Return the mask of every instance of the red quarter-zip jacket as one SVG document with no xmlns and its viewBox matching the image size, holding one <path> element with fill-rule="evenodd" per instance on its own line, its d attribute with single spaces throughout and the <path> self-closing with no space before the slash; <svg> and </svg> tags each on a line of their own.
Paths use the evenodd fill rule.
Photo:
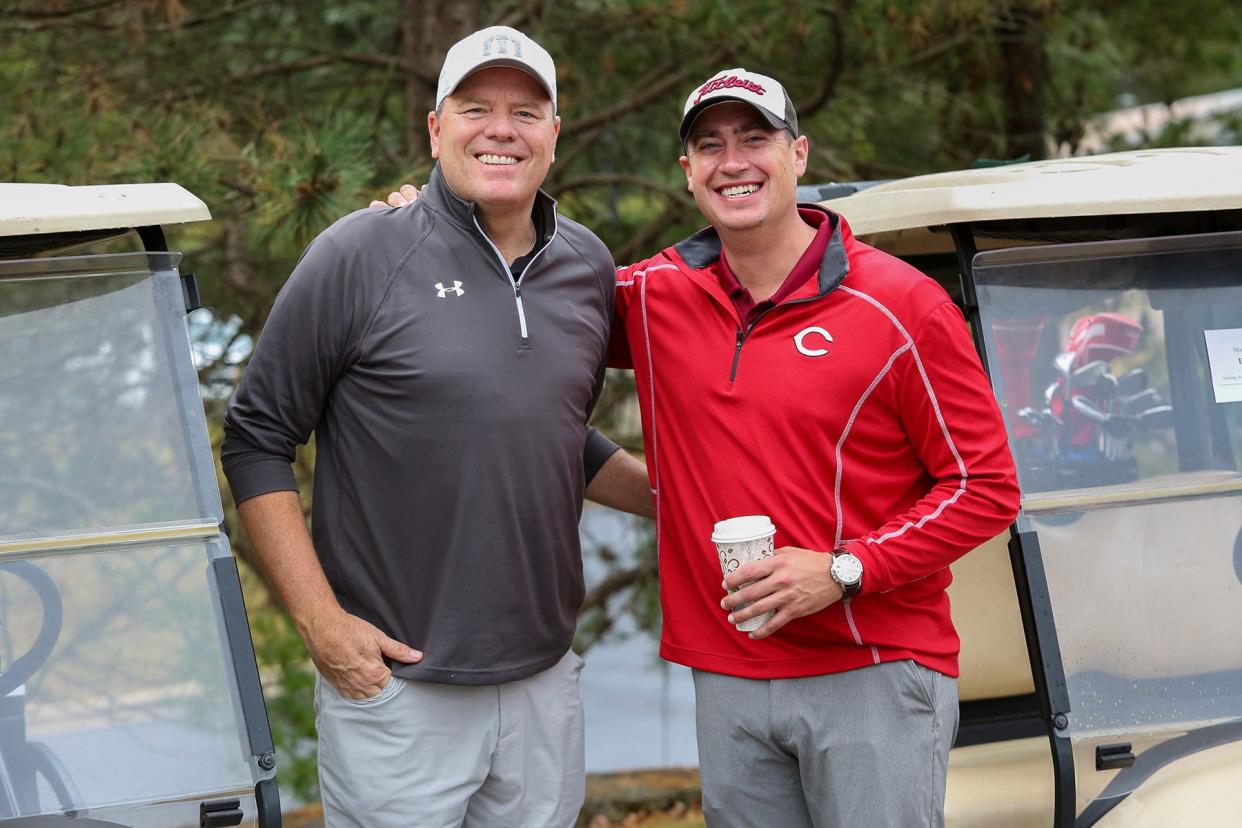
<svg viewBox="0 0 1242 828">
<path fill-rule="evenodd" d="M 711 227 L 637 265 L 619 269 L 610 365 L 635 369 L 649 475 L 656 498 L 663 625 L 661 656 L 697 669 L 749 678 L 779 678 L 826 674 L 904 658 L 956 677 L 959 647 L 946 592 L 952 562 L 1011 523 L 1018 509 L 1018 486 L 1001 416 L 960 311 L 934 281 L 895 258 L 855 240 L 843 218 L 826 210 L 834 227 L 817 276 L 745 329 L 714 271 L 720 256 L 720 239 Z M 709 537 L 715 521 L 746 514 L 768 514 L 777 526 L 776 546 L 798 546 L 826 553 L 841 546 L 858 555 L 865 567 L 862 593 L 792 622 L 765 640 L 752 640 L 727 623 L 717 554 Z"/>
</svg>

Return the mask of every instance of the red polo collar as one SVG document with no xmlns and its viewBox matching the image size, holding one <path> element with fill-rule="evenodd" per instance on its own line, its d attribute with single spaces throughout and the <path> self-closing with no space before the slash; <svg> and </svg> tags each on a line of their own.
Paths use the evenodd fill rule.
<svg viewBox="0 0 1242 828">
<path fill-rule="evenodd" d="M 818 273 L 832 233 L 832 224 L 824 212 L 799 208 L 799 216 L 809 225 L 817 228 L 816 235 L 777 291 L 769 298 L 756 304 L 750 293 L 739 281 L 727 262 L 725 252 L 722 247 L 715 271 L 721 286 L 729 297 L 745 327 L 749 328 L 760 315 L 789 297 Z"/>
</svg>

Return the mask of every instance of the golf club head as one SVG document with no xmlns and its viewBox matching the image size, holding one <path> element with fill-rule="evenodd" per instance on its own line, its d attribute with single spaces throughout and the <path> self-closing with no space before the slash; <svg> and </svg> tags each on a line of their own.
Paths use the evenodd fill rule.
<svg viewBox="0 0 1242 828">
<path fill-rule="evenodd" d="M 1117 397 L 1119 382 L 1115 375 L 1106 370 L 1097 380 L 1093 388 L 1093 392 L 1096 397 L 1102 400 L 1110 400 Z"/>
<path fill-rule="evenodd" d="M 1104 360 L 1094 360 L 1074 370 L 1070 376 L 1070 383 L 1072 388 L 1082 388 L 1096 384 L 1107 371 L 1108 365 Z"/>
<path fill-rule="evenodd" d="M 1084 396 L 1079 395 L 1073 397 L 1071 401 L 1074 409 L 1084 416 L 1093 421 L 1102 424 L 1108 422 L 1110 416 L 1101 410 Z"/>
<path fill-rule="evenodd" d="M 1135 414 L 1161 404 L 1161 399 L 1155 389 L 1149 388 L 1134 394 L 1122 397 L 1121 402 L 1126 414 Z"/>
<path fill-rule="evenodd" d="M 1137 422 L 1144 428 L 1151 430 L 1170 428 L 1174 425 L 1174 413 L 1172 407 L 1168 405 L 1160 405 L 1145 410 L 1136 415 Z"/>
<path fill-rule="evenodd" d="M 1148 378 L 1144 369 L 1140 368 L 1136 368 L 1129 371 L 1120 378 L 1118 382 L 1118 394 L 1124 397 L 1133 396 L 1147 389 L 1148 387 Z"/>
<path fill-rule="evenodd" d="M 1138 422 L 1137 418 L 1133 416 L 1121 414 L 1107 416 L 1107 420 L 1101 424 L 1102 430 L 1116 437 L 1126 437 L 1133 433 Z"/>
<path fill-rule="evenodd" d="M 1038 427 L 1047 432 L 1054 432 L 1063 425 L 1060 419 L 1053 414 L 1049 409 L 1038 410 L 1031 407 L 1024 407 L 1018 411 L 1018 415 L 1024 422 Z"/>
<path fill-rule="evenodd" d="M 1024 407 L 1018 411 L 1018 417 L 1028 424 L 1039 426 L 1043 424 L 1044 418 L 1040 412 L 1030 407 Z"/>
</svg>

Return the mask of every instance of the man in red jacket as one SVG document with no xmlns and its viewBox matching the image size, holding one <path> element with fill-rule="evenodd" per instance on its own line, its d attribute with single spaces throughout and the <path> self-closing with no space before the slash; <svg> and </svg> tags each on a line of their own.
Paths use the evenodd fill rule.
<svg viewBox="0 0 1242 828">
<path fill-rule="evenodd" d="M 809 147 L 784 88 L 771 78 L 736 68 L 719 73 L 689 95 L 681 127 L 687 185 L 711 227 L 618 273 L 611 365 L 635 368 L 649 475 L 656 496 L 663 612 L 662 657 L 693 667 L 705 813 L 713 826 L 941 825 L 947 758 L 957 727 L 957 640 L 946 594 L 952 561 L 1005 529 L 1017 514 L 1018 487 L 1000 413 L 960 312 L 938 284 L 902 262 L 855 240 L 841 215 L 796 202 L 796 181 L 806 168 Z M 767 514 L 776 525 L 776 555 L 730 573 L 723 589 L 711 529 L 720 519 Z M 733 625 L 770 611 L 774 617 L 748 636 Z"/>
<path fill-rule="evenodd" d="M 809 148 L 784 87 L 769 77 L 731 68 L 691 92 L 681 126 L 687 184 L 710 227 L 646 260 L 618 270 L 610 365 L 635 369 L 650 483 L 656 500 L 663 622 L 661 656 L 693 668 L 704 808 L 709 824 L 728 826 L 913 826 L 942 824 L 947 759 L 957 728 L 958 641 L 946 595 L 952 561 L 1007 528 L 1018 511 L 1018 486 L 1001 416 L 960 312 L 937 283 L 898 260 L 854 239 L 843 217 L 817 206 L 796 204 L 796 180 L 805 170 Z M 718 520 L 752 514 L 768 514 L 776 525 L 776 555 L 732 572 L 723 583 L 711 533 Z M 767 612 L 774 616 L 749 635 L 734 626 Z"/>
</svg>

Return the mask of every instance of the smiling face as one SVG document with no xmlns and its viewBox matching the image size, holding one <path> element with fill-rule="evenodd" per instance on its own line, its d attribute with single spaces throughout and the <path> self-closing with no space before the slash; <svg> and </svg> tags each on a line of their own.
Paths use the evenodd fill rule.
<svg viewBox="0 0 1242 828">
<path fill-rule="evenodd" d="M 533 78 L 521 70 L 509 68 L 487 68 L 469 75 L 444 101 L 441 111 L 429 113 L 428 121 L 433 157 L 438 160 L 447 186 L 462 199 L 475 202 L 483 214 L 528 210 L 553 161 L 560 121 L 544 88 Z"/>
<path fill-rule="evenodd" d="M 686 152 L 680 159 L 691 192 L 701 212 L 718 231 L 737 232 L 773 225 L 796 217 L 796 182 L 806 169 L 809 144 L 804 135 L 792 140 L 787 131 L 771 127 L 752 106 L 738 102 L 727 102 L 705 109 L 694 123 L 687 137 Z"/>
</svg>

